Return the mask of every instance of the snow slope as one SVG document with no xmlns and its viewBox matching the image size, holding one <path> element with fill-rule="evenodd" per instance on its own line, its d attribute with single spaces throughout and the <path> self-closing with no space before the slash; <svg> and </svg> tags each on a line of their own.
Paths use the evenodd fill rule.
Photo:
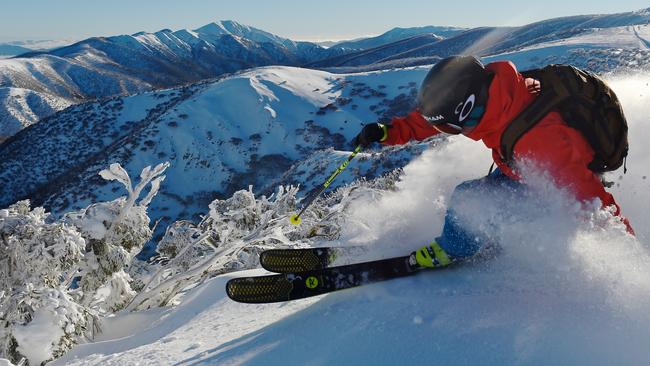
<svg viewBox="0 0 650 366">
<path fill-rule="evenodd" d="M 626 176 L 618 170 L 607 177 L 616 181 L 613 191 L 637 232 L 637 240 L 627 235 L 623 226 L 595 206 L 579 207 L 542 177 L 528 183 L 534 188 L 518 200 L 505 200 L 501 197 L 480 197 L 466 207 L 477 228 L 483 228 L 502 244 L 497 258 L 440 271 L 423 272 L 415 276 L 287 304 L 251 305 L 236 304 L 226 299 L 223 290 L 226 279 L 239 275 L 263 274 L 261 270 L 223 275 L 193 290 L 174 308 L 119 315 L 109 321 L 99 342 L 80 345 L 53 365 L 89 365 L 169 364 L 188 365 L 373 364 L 503 364 L 546 365 L 550 364 L 645 365 L 650 358 L 647 340 L 650 335 L 650 251 L 650 233 L 645 214 L 650 203 L 648 172 L 650 149 L 644 142 L 650 137 L 650 124 L 646 117 L 650 104 L 650 75 L 643 73 L 612 77 L 612 86 L 619 96 L 630 123 L 631 153 Z M 361 195 L 346 210 L 350 221 L 338 240 L 321 245 L 368 244 L 368 258 L 403 254 L 422 245 L 439 233 L 446 205 L 453 187 L 462 180 L 480 177 L 490 164 L 490 153 L 481 145 L 460 136 L 427 151 L 407 165 L 396 191 Z"/>
<path fill-rule="evenodd" d="M 24 128 L 29 126 L 50 115 L 71 105 L 71 101 L 63 98 L 26 89 L 0 87 L 0 109 L 5 113 L 0 113 L 0 143 L 6 138 L 15 134 Z"/>
<path fill-rule="evenodd" d="M 518 64 L 524 63 L 532 67 L 540 67 L 552 63 L 561 63 L 570 64 L 597 72 L 608 72 L 622 68 L 639 69 L 648 69 L 650 62 L 648 57 L 650 53 L 650 25 L 641 25 L 591 29 L 578 35 L 563 39 L 544 42 L 515 51 L 503 53 L 495 56 L 485 57 L 487 61 L 502 58 L 507 58 Z"/>
</svg>

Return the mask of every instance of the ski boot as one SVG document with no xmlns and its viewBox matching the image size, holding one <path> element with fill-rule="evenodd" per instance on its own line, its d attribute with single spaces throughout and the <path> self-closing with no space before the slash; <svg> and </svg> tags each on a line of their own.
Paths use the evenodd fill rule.
<svg viewBox="0 0 650 366">
<path fill-rule="evenodd" d="M 434 268 L 443 267 L 448 265 L 452 263 L 452 260 L 447 254 L 440 246 L 437 242 L 434 241 L 430 244 L 425 246 L 415 252 L 415 260 L 418 265 L 422 267 L 429 268 Z"/>
</svg>

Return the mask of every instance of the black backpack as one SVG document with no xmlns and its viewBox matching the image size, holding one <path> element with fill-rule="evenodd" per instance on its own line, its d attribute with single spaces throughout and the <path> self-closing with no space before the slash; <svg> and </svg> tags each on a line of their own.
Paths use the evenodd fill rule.
<svg viewBox="0 0 650 366">
<path fill-rule="evenodd" d="M 517 141 L 551 111 L 558 111 L 569 126 L 580 131 L 595 151 L 594 159 L 588 164 L 588 168 L 596 173 L 616 170 L 623 164 L 628 153 L 628 141 L 627 136 L 628 126 L 620 104 L 615 94 L 602 79 L 592 73 L 567 65 L 550 65 L 543 68 L 521 72 L 524 77 L 538 79 L 541 84 L 541 94 L 515 118 L 505 130 L 501 137 L 501 155 L 508 164 L 512 161 L 514 147 Z"/>
</svg>

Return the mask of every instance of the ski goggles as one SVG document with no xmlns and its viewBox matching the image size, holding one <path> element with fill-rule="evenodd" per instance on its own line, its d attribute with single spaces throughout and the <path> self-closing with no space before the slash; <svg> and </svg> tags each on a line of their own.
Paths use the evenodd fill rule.
<svg viewBox="0 0 650 366">
<path fill-rule="evenodd" d="M 431 125 L 434 128 L 440 132 L 453 135 L 462 134 L 466 135 L 472 132 L 479 123 L 486 109 L 482 106 L 478 106 L 472 109 L 472 110 L 466 118 L 456 123 L 446 122 L 432 122 L 433 118 L 423 115 L 423 116 Z"/>
</svg>

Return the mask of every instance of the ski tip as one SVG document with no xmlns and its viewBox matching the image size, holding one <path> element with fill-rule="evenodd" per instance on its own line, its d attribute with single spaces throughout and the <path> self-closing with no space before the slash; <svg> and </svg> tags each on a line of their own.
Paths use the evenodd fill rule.
<svg viewBox="0 0 650 366">
<path fill-rule="evenodd" d="M 231 300 L 242 303 L 253 304 L 258 304 L 280 302 L 291 300 L 291 292 L 293 289 L 293 283 L 284 275 L 268 275 L 270 276 L 246 277 L 234 278 L 229 280 L 226 285 L 226 291 L 227 295 Z"/>
<path fill-rule="evenodd" d="M 290 217 L 290 222 L 294 225 L 300 225 L 302 221 L 302 219 L 297 215 L 295 214 Z"/>
</svg>

